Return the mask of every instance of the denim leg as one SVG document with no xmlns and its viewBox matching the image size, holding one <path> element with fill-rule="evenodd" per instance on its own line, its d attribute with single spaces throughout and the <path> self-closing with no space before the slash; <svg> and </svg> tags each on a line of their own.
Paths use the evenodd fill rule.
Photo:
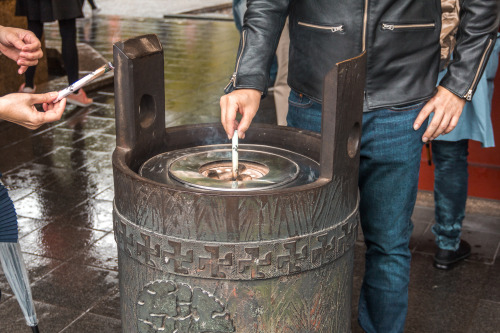
<svg viewBox="0 0 500 333">
<path fill-rule="evenodd" d="M 361 223 L 367 248 L 366 255 L 365 273 L 360 296 L 358 319 L 361 326 L 368 333 L 377 332 L 382 333 L 403 332 L 408 306 L 408 288 L 411 256 L 408 245 L 413 227 L 411 217 L 416 199 L 422 144 L 421 138 L 426 128 L 426 124 L 417 131 L 412 130 L 412 125 L 424 103 L 409 108 L 398 111 L 384 109 L 365 113 L 363 117 L 360 163 L 360 173 L 359 182 L 361 199 L 360 204 Z"/>
<path fill-rule="evenodd" d="M 375 332 L 382 333 L 403 332 L 408 304 L 408 291 L 410 264 L 411 257 L 408 245 L 413 227 L 411 217 L 416 199 L 422 144 L 421 138 L 427 126 L 426 122 L 417 132 L 412 129 L 413 123 L 424 103 L 396 110 L 380 110 L 364 113 L 363 118 L 359 176 L 361 222 L 367 247 L 365 273 L 359 304 L 359 323 L 364 330 L 369 333 Z M 289 112 L 287 118 L 288 126 L 301 128 L 319 132 L 321 128 L 321 105 L 292 90 L 289 99 Z"/>
<path fill-rule="evenodd" d="M 287 116 L 287 125 L 290 127 L 299 128 L 317 132 L 321 132 L 321 113 L 322 105 L 310 99 L 306 96 L 298 93 L 293 90 L 291 90 L 289 97 L 289 108 Z"/>
<path fill-rule="evenodd" d="M 432 149 L 432 158 L 435 165 L 434 177 L 435 223 L 432 228 L 432 232 L 435 234 L 438 247 L 444 250 L 457 250 L 459 246 L 462 224 L 465 214 L 465 209 L 468 187 L 468 172 L 467 167 L 468 145 L 468 140 L 462 140 L 454 142 L 440 141 L 434 140 L 431 145 Z"/>
</svg>

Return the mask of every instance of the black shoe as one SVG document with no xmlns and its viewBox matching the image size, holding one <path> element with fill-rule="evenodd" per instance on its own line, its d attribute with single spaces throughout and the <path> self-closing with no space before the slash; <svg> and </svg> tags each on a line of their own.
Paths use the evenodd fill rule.
<svg viewBox="0 0 500 333">
<path fill-rule="evenodd" d="M 448 250 L 438 249 L 434 258 L 434 267 L 440 269 L 446 270 L 451 269 L 452 265 L 468 257 L 471 253 L 471 248 L 469 244 L 465 241 L 461 239 L 460 244 L 458 249 L 454 251 Z"/>
</svg>

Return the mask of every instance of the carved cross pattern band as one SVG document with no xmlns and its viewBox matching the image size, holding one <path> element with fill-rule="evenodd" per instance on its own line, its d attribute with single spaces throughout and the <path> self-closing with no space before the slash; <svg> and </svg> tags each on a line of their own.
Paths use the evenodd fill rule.
<svg viewBox="0 0 500 333">
<path fill-rule="evenodd" d="M 346 219 L 329 228 L 314 233 L 270 241 L 260 241 L 232 243 L 226 242 L 213 242 L 179 238 L 159 234 L 146 229 L 131 222 L 118 212 L 115 205 L 113 217 L 115 237 L 119 250 L 140 263 L 149 267 L 173 274 L 206 278 L 238 280 L 248 280 L 272 278 L 307 271 L 333 262 L 351 248 L 356 240 L 359 216 L 357 206 Z"/>
</svg>

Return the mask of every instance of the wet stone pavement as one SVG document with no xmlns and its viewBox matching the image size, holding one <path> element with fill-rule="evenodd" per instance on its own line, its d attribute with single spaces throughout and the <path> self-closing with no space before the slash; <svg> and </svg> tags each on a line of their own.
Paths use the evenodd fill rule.
<svg viewBox="0 0 500 333">
<path fill-rule="evenodd" d="M 87 108 L 68 106 L 62 120 L 33 131 L 5 122 L 0 122 L 0 167 L 19 216 L 20 242 L 29 274 L 41 332 L 121 332 L 116 244 L 112 233 L 112 214 L 113 186 L 111 154 L 115 146 L 115 131 L 113 86 L 89 92 L 95 103 Z M 165 55 L 166 126 L 219 121 L 219 97 L 233 70 L 235 54 L 239 39 L 232 22 L 201 20 L 124 18 L 116 16 L 99 16 L 78 21 L 79 41 L 89 44 L 107 59 L 112 61 L 112 43 L 149 32 L 157 34 L 163 43 Z M 415 225 L 411 246 L 413 252 L 407 332 L 499 332 L 498 323 L 500 316 L 500 265 L 497 259 L 500 241 L 500 217 L 486 214 L 468 215 L 464 224 L 464 238 L 473 245 L 473 254 L 470 259 L 447 273 L 432 268 L 432 256 L 435 250 L 432 233 L 433 209 L 417 205 L 413 218 Z M 2 297 L 0 301 L 0 332 L 29 332 L 17 303 L 4 276 L 0 274 Z M 353 305 L 353 332 L 361 332 L 355 321 L 359 292 L 364 266 L 364 247 L 361 234 L 356 245 Z M 59 42 L 57 25 L 46 25 L 46 39 Z"/>
</svg>

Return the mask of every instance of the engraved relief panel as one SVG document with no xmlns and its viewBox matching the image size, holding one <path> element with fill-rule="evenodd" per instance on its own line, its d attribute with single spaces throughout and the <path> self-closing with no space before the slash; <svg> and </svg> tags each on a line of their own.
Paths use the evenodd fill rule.
<svg viewBox="0 0 500 333">
<path fill-rule="evenodd" d="M 219 332 L 219 333 L 234 332 L 235 330 L 230 314 L 226 310 L 225 305 L 213 295 L 199 288 L 195 288 L 183 283 L 176 283 L 172 281 L 155 281 L 146 285 L 143 290 L 139 293 L 137 301 L 137 326 L 138 332 L 143 333 L 165 332 L 186 333 Z"/>
</svg>

